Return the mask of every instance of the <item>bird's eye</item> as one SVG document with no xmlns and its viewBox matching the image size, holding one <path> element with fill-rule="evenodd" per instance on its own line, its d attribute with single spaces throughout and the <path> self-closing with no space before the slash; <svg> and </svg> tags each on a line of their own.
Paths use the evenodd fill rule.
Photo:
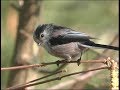
<svg viewBox="0 0 120 90">
<path fill-rule="evenodd" d="M 44 34 L 41 34 L 40 37 L 44 37 Z"/>
</svg>

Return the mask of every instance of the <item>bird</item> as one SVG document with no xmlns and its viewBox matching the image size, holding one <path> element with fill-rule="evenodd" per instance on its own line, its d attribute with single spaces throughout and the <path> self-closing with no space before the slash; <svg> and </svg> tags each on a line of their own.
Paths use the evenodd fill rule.
<svg viewBox="0 0 120 90">
<path fill-rule="evenodd" d="M 95 38 L 90 36 L 85 33 L 76 31 L 70 28 L 63 26 L 53 24 L 49 23 L 51 24 L 46 24 L 38 25 L 38 26 L 33 33 L 33 38 L 34 40 L 38 45 L 43 47 L 47 52 L 53 56 L 58 57 L 65 60 L 70 61 L 77 61 L 77 64 L 79 67 L 80 63 L 82 54 L 88 49 L 93 47 L 102 48 L 110 49 L 114 50 L 119 51 L 119 47 L 107 45 L 102 44 L 98 44 L 92 41 L 92 39 L 97 39 Z"/>
</svg>

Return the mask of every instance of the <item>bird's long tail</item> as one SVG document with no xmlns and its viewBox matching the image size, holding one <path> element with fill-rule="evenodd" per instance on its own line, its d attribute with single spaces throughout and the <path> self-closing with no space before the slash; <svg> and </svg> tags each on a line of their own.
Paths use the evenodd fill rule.
<svg viewBox="0 0 120 90">
<path fill-rule="evenodd" d="M 108 49 L 119 50 L 119 47 L 112 46 L 108 45 L 98 44 L 93 44 L 92 46 L 96 47 L 107 48 Z"/>
<path fill-rule="evenodd" d="M 86 45 L 94 47 L 97 47 L 110 49 L 119 51 L 119 47 L 107 45 L 99 44 L 93 43 L 95 42 L 92 42 L 84 44 Z"/>
</svg>

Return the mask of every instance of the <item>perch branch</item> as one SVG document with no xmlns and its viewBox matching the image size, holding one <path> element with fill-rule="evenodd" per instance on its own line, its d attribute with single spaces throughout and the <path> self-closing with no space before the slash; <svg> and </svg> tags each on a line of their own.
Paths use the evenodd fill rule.
<svg viewBox="0 0 120 90">
<path fill-rule="evenodd" d="M 60 63 L 58 64 L 69 63 L 77 63 L 77 61 L 68 61 L 63 60 L 59 61 L 51 62 L 38 64 L 31 65 L 17 66 L 11 67 L 1 68 L 2 72 L 4 70 L 5 71 L 6 70 L 10 70 L 23 69 L 36 67 L 40 67 L 50 65 L 56 64 Z M 88 60 L 80 61 L 80 63 L 106 63 L 106 60 L 104 59 L 102 60 Z"/>
</svg>

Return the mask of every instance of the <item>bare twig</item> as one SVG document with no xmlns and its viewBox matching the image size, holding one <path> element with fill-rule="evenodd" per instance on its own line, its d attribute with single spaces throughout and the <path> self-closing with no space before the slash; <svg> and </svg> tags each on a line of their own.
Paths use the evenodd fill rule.
<svg viewBox="0 0 120 90">
<path fill-rule="evenodd" d="M 66 72 L 66 70 L 60 70 L 62 71 L 58 71 L 54 73 L 47 75 L 43 77 L 32 80 L 26 83 L 27 84 L 40 80 L 54 75 L 62 72 Z"/>
<path fill-rule="evenodd" d="M 23 69 L 25 69 L 35 67 L 42 67 L 44 65 L 38 64 L 33 64 L 35 65 L 30 65 L 18 66 L 11 67 L 1 68 L 2 71 L 9 70 L 10 70 Z"/>
<path fill-rule="evenodd" d="M 61 80 L 63 78 L 74 75 L 82 73 L 84 73 L 92 71 L 104 69 L 108 69 L 108 67 L 106 66 L 102 67 L 96 69 L 93 69 L 85 71 L 77 72 L 65 75 L 56 77 L 57 78 L 54 78 L 47 80 L 39 82 L 29 84 L 25 85 L 14 86 L 12 87 L 7 88 L 7 90 L 12 89 L 19 89 L 28 87 L 40 84 L 42 84 L 53 81 L 57 80 Z"/>
<path fill-rule="evenodd" d="M 67 63 L 77 63 L 77 61 L 70 61 L 60 60 L 62 61 L 51 62 L 38 64 L 30 65 L 18 66 L 5 68 L 1 68 L 2 72 L 4 70 L 5 71 L 6 70 L 10 70 L 23 69 L 36 67 L 40 67 L 48 65 L 56 64 L 60 63 L 58 64 Z M 104 60 L 86 60 L 80 62 L 82 63 L 103 63 L 107 62 L 103 59 Z"/>
</svg>

